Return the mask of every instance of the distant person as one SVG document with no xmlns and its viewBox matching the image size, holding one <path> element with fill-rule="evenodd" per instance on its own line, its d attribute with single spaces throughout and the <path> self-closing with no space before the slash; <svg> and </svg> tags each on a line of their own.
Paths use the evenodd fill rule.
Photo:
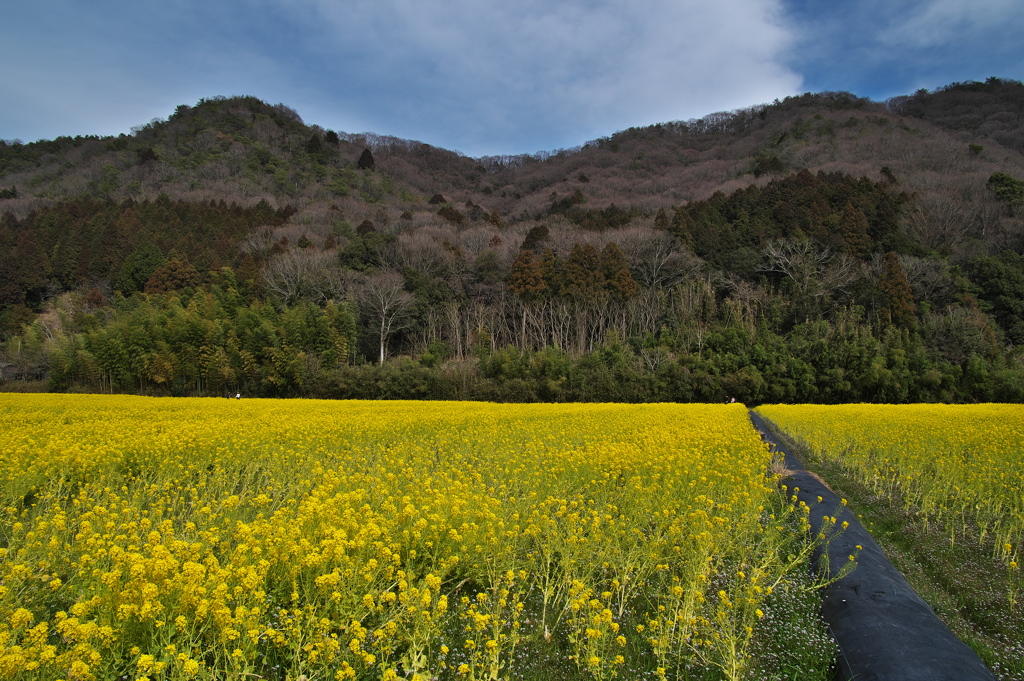
<svg viewBox="0 0 1024 681">
<path fill-rule="evenodd" d="M 240 391 L 238 394 L 237 392 L 235 398 L 238 399 L 240 399 Z"/>
</svg>

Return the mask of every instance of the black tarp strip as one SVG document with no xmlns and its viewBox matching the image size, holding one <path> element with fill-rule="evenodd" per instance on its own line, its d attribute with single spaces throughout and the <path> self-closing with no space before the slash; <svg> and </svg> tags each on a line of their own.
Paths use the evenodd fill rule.
<svg viewBox="0 0 1024 681">
<path fill-rule="evenodd" d="M 760 415 L 751 410 L 750 417 L 763 439 L 785 456 L 786 467 L 794 473 L 781 483 L 811 508 L 809 519 L 815 536 L 820 532 L 824 516 L 836 517 L 837 523 L 849 522 L 849 527 L 828 544 L 828 564 L 838 571 L 851 554 L 857 554 L 857 566 L 852 573 L 823 589 L 822 614 L 841 650 L 837 679 L 843 681 L 995 681 L 995 677 L 972 649 L 956 637 L 916 593 L 853 514 L 828 487 L 809 473 L 797 458 L 778 441 Z M 814 558 L 816 567 L 822 559 L 820 551 Z"/>
</svg>

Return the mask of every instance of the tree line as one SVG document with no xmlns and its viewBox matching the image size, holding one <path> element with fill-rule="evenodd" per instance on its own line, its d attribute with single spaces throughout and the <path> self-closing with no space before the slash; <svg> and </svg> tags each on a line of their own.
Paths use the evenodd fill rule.
<svg viewBox="0 0 1024 681">
<path fill-rule="evenodd" d="M 42 381 L 52 390 L 131 391 L 151 394 L 478 399 L 509 401 L 712 401 L 733 398 L 747 402 L 960 401 L 1024 399 L 1024 368 L 1018 347 L 1024 339 L 1024 260 L 1017 247 L 971 257 L 954 266 L 899 227 L 909 199 L 894 176 L 877 181 L 842 174 L 801 172 L 652 214 L 633 206 L 625 223 L 599 223 L 582 200 L 553 197 L 528 229 L 449 202 L 438 196 L 435 222 L 416 228 L 408 221 L 350 224 L 339 214 L 326 238 L 278 236 L 291 211 L 260 204 L 252 208 L 161 199 L 151 202 L 80 199 L 0 221 L 0 239 L 8 248 L 3 359 L 5 376 Z M 992 177 L 989 188 L 1008 212 L 1016 211 L 1018 181 L 1006 174 Z"/>
</svg>

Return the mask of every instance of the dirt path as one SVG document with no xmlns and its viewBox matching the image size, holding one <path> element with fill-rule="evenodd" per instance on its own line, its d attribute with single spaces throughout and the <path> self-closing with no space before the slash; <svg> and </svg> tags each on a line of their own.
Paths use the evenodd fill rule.
<svg viewBox="0 0 1024 681">
<path fill-rule="evenodd" d="M 783 484 L 811 509 L 809 517 L 814 533 L 819 532 L 824 516 L 834 516 L 838 523 L 849 522 L 848 528 L 828 545 L 827 556 L 815 555 L 816 565 L 826 558 L 837 571 L 861 545 L 856 570 L 824 589 L 822 612 L 841 651 L 837 679 L 863 681 L 995 681 L 995 676 L 981 661 L 973 650 L 953 635 L 883 554 L 882 550 L 853 514 L 821 479 L 811 473 L 776 439 L 763 419 L 751 409 L 750 417 L 755 428 L 766 442 L 785 457 L 785 465 L 789 473 Z"/>
</svg>

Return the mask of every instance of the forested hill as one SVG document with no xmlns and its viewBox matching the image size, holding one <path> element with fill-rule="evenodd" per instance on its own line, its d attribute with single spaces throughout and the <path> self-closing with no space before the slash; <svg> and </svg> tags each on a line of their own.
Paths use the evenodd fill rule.
<svg viewBox="0 0 1024 681">
<path fill-rule="evenodd" d="M 570 150 L 474 159 L 416 141 L 328 130 L 304 123 L 295 110 L 248 97 L 211 98 L 116 137 L 0 142 L 0 358 L 6 389 L 98 390 L 172 394 L 459 398 L 509 400 L 700 400 L 791 401 L 1024 400 L 1024 170 L 1024 84 L 992 77 L 875 103 L 848 93 L 809 94 L 733 112 L 621 131 Z"/>
</svg>

